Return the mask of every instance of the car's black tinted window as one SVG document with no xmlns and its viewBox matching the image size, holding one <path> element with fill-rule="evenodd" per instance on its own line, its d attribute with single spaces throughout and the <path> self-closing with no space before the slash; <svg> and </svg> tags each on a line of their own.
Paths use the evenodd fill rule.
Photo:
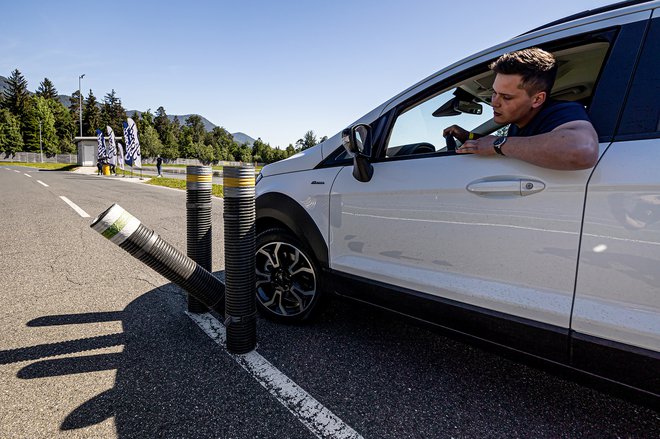
<svg viewBox="0 0 660 439">
<path fill-rule="evenodd" d="M 633 85 L 627 100 L 621 124 L 617 135 L 628 139 L 631 135 L 640 135 L 640 137 L 647 137 L 660 134 L 660 18 L 653 20 L 646 38 L 641 58 L 636 70 Z"/>
</svg>

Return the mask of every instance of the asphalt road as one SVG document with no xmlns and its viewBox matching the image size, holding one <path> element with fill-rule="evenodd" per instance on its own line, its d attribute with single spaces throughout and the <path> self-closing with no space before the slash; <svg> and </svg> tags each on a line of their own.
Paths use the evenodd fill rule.
<svg viewBox="0 0 660 439">
<path fill-rule="evenodd" d="M 88 227 L 92 218 L 116 202 L 180 250 L 185 251 L 185 192 L 141 184 L 138 179 L 116 179 L 70 173 L 0 166 L 0 261 L 0 438 L 153 438 L 319 438 L 259 382 L 185 314 L 185 293 Z M 351 302 L 333 300 L 311 326 L 284 326 L 258 319 L 259 354 L 363 438 L 572 437 L 660 437 L 660 412 L 653 410 L 459 342 L 391 314 Z M 221 277 L 223 268 L 222 200 L 214 198 L 213 269 Z M 64 196 L 93 217 L 83 218 L 59 197 Z"/>
</svg>

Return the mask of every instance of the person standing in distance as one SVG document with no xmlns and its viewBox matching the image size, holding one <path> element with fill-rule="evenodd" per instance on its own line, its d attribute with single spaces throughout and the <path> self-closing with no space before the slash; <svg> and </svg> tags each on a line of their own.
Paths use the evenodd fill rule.
<svg viewBox="0 0 660 439">
<path fill-rule="evenodd" d="M 443 136 L 452 135 L 463 143 L 456 153 L 470 153 L 487 156 L 496 154 L 519 159 L 538 166 L 560 170 L 577 170 L 592 168 L 598 159 L 598 136 L 583 106 L 576 102 L 556 101 L 548 98 L 556 77 L 557 65 L 553 54 L 538 48 L 529 48 L 502 55 L 489 66 L 497 74 L 493 85 L 492 104 L 495 123 L 502 125 L 510 124 L 508 135 L 499 137 L 491 135 L 481 137 L 456 125 L 450 126 L 443 131 Z"/>
<path fill-rule="evenodd" d="M 156 159 L 157 175 L 158 173 L 157 177 L 162 177 L 162 158 L 159 154 Z"/>
</svg>

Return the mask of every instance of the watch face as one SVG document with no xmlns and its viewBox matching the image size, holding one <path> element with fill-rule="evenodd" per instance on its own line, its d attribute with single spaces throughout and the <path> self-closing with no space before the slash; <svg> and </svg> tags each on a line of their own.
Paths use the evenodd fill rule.
<svg viewBox="0 0 660 439">
<path fill-rule="evenodd" d="M 493 143 L 494 146 L 499 146 L 506 142 L 507 138 L 506 136 L 501 136 L 503 137 L 498 137 Z"/>
</svg>

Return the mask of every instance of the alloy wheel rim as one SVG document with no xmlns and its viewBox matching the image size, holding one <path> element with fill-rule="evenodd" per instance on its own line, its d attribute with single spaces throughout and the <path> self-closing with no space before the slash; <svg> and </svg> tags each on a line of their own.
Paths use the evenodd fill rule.
<svg viewBox="0 0 660 439">
<path fill-rule="evenodd" d="M 316 275 L 312 263 L 303 252 L 289 243 L 279 241 L 269 243 L 259 248 L 256 253 L 256 282 L 257 298 L 263 306 L 276 315 L 287 317 L 292 317 L 303 313 L 308 309 L 316 295 Z"/>
</svg>

